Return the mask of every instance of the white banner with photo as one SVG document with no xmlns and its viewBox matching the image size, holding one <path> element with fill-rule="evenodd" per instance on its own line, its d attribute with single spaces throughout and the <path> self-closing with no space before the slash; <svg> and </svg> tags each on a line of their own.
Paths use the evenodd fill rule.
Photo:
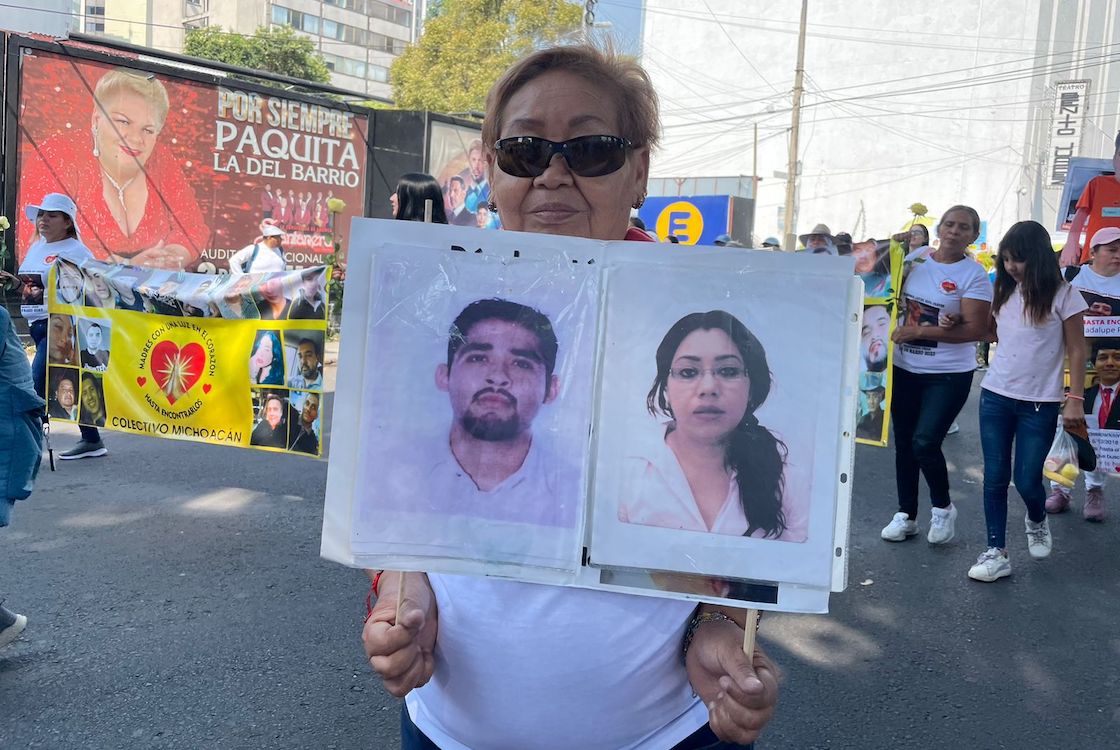
<svg viewBox="0 0 1120 750">
<path fill-rule="evenodd" d="M 863 287 L 849 259 L 807 257 L 749 251 L 590 240 L 372 220 L 355 220 L 344 310 L 322 546 L 323 556 L 351 566 L 503 576 L 521 580 L 792 611 L 826 612 L 829 592 L 846 586 L 848 524 Z"/>
</svg>

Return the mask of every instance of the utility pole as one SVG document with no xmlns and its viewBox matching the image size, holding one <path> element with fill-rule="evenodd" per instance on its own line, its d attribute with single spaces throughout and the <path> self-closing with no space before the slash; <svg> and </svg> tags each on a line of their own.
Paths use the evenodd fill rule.
<svg viewBox="0 0 1120 750">
<path fill-rule="evenodd" d="M 808 0 L 802 0 L 796 69 L 793 93 L 792 112 L 792 120 L 789 145 L 789 162 L 787 178 L 784 219 L 785 235 L 783 247 L 786 251 L 796 251 L 797 241 L 794 222 L 798 172 L 798 141 L 801 100 L 803 89 L 804 59 Z"/>
<path fill-rule="evenodd" d="M 758 198 L 757 194 L 759 185 L 758 166 L 757 152 L 758 144 L 758 126 L 756 121 L 753 125 L 753 155 L 752 178 L 752 193 L 751 197 L 757 207 Z"/>
</svg>

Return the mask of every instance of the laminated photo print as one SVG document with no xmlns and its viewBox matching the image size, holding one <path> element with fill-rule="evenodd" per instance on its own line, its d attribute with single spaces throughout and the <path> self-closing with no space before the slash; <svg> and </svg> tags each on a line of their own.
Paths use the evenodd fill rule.
<svg viewBox="0 0 1120 750">
<path fill-rule="evenodd" d="M 827 589 L 832 581 L 838 499 L 848 478 L 839 446 L 850 442 L 855 403 L 838 362 L 853 371 L 856 286 L 838 274 L 824 275 L 787 257 L 765 261 L 781 266 L 786 284 L 773 284 L 773 271 L 730 258 L 723 268 L 679 266 L 656 274 L 634 262 L 610 269 L 606 283 L 600 405 L 597 415 L 590 565 L 615 571 L 601 582 L 637 586 L 636 570 L 652 587 L 709 598 L 775 601 L 777 581 Z"/>
<path fill-rule="evenodd" d="M 883 446 L 887 444 L 893 351 L 891 336 L 894 326 L 893 301 L 875 300 L 864 304 L 860 338 L 860 346 L 856 436 L 861 443 Z"/>
<path fill-rule="evenodd" d="M 552 253 L 514 258 L 434 248 L 391 246 L 373 252 L 357 453 L 359 460 L 353 490 L 351 546 L 356 559 L 379 560 L 378 567 L 394 567 L 386 560 L 417 557 L 447 561 L 442 569 L 501 572 L 524 566 L 573 571 L 579 567 L 593 385 L 597 284 L 591 268 Z"/>
</svg>

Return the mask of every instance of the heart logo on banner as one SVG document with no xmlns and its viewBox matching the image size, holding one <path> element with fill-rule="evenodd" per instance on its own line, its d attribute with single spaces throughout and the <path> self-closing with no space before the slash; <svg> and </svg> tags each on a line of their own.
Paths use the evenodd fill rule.
<svg viewBox="0 0 1120 750">
<path fill-rule="evenodd" d="M 147 380 L 147 378 L 143 376 L 139 376 L 136 380 L 138 385 L 142 387 L 146 384 Z"/>
<path fill-rule="evenodd" d="M 207 394 L 211 391 L 212 387 L 212 384 L 208 383 L 207 383 L 202 386 L 203 393 Z"/>
<path fill-rule="evenodd" d="M 205 369 L 206 359 L 205 349 L 199 343 L 190 343 L 181 348 L 173 342 L 165 340 L 156 344 L 153 348 L 149 366 L 153 377 L 171 405 L 182 397 L 197 383 Z"/>
</svg>

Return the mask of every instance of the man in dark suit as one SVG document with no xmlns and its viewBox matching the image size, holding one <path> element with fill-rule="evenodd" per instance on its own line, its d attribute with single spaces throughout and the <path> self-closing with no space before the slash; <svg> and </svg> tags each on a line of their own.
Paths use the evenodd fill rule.
<svg viewBox="0 0 1120 750">
<path fill-rule="evenodd" d="M 452 225 L 476 227 L 477 223 L 475 214 L 468 210 L 465 204 L 467 194 L 465 182 L 458 174 L 450 178 L 448 189 L 448 200 L 452 209 L 448 214 L 448 223 Z"/>
<path fill-rule="evenodd" d="M 1120 347 L 1120 339 L 1095 339 L 1093 345 L 1093 359 L 1098 382 L 1084 392 L 1086 420 L 1090 429 L 1109 430 L 1120 430 Z M 1111 467 L 1099 466 L 1095 471 L 1083 472 L 1086 485 L 1086 502 L 1083 508 L 1083 517 L 1090 522 L 1103 522 L 1107 516 L 1103 491 L 1105 481 Z M 1061 513 L 1069 508 L 1071 497 L 1069 491 L 1055 482 L 1051 482 L 1051 492 L 1046 501 L 1046 508 L 1048 513 Z"/>
</svg>

